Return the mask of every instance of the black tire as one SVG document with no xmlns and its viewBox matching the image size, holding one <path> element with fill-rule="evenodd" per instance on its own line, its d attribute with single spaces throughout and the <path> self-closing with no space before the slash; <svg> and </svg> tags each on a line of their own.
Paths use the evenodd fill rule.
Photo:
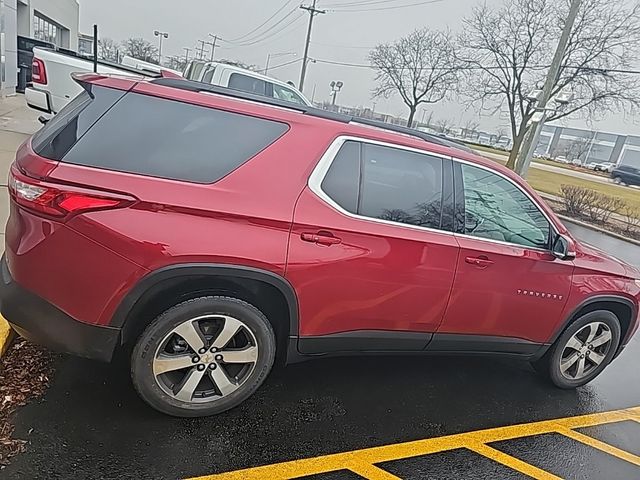
<svg viewBox="0 0 640 480">
<path fill-rule="evenodd" d="M 157 317 L 139 337 L 131 355 L 131 376 L 135 388 L 143 400 L 158 411 L 175 417 L 197 417 L 214 415 L 224 412 L 237 406 L 248 398 L 261 386 L 273 366 L 276 349 L 276 340 L 272 326 L 263 313 L 251 304 L 236 298 L 219 296 L 206 296 L 186 301 L 169 309 Z M 204 403 L 187 402 L 179 400 L 166 393 L 159 385 L 154 375 L 153 364 L 157 350 L 167 335 L 175 328 L 189 320 L 212 314 L 231 316 L 241 321 L 252 333 L 259 347 L 255 366 L 244 382 L 233 392 Z"/>
<path fill-rule="evenodd" d="M 619 346 L 621 331 L 619 319 L 611 311 L 597 310 L 586 314 L 571 323 L 542 358 L 532 363 L 533 368 L 540 374 L 556 386 L 563 389 L 571 389 L 579 387 L 588 383 L 598 376 L 612 360 Z M 598 365 L 594 367 L 583 378 L 572 380 L 567 378 L 561 373 L 560 363 L 563 352 L 570 339 L 585 326 L 594 322 L 600 322 L 605 324 L 611 332 L 611 341 L 603 361 Z"/>
</svg>

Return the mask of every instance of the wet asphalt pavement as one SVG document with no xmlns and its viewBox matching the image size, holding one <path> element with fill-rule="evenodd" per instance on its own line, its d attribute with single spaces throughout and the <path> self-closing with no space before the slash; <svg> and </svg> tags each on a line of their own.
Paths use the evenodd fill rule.
<svg viewBox="0 0 640 480">
<path fill-rule="evenodd" d="M 219 417 L 199 419 L 174 419 L 155 412 L 138 399 L 131 386 L 125 366 L 112 366 L 70 357 L 60 357 L 51 387 L 44 398 L 20 410 L 16 418 L 16 436 L 29 440 L 28 450 L 0 473 L 2 479 L 72 479 L 185 478 L 327 454 L 501 426 L 640 406 L 640 338 L 636 337 L 618 359 L 599 378 L 587 386 L 574 391 L 559 390 L 542 381 L 526 363 L 490 358 L 414 357 L 343 358 L 314 361 L 275 370 L 257 393 L 241 406 Z M 564 478 L 640 479 L 640 467 L 558 435 L 550 434 L 499 442 L 495 447 Z M 385 469 L 403 479 L 444 478 L 529 478 L 467 450 L 460 450 L 386 463 Z M 640 423 L 633 421 L 591 428 L 593 435 L 640 456 Z M 577 236 L 640 266 L 640 248 L 573 226 Z M 309 477 L 320 479 L 345 479 L 362 478 L 351 472 Z"/>
</svg>

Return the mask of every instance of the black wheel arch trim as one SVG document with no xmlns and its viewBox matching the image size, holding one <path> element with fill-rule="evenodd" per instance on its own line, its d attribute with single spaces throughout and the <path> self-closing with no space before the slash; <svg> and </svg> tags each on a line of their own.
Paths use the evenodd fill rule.
<svg viewBox="0 0 640 480">
<path fill-rule="evenodd" d="M 576 316 L 580 310 L 594 303 L 603 302 L 614 302 L 629 307 L 631 310 L 631 317 L 630 322 L 633 322 L 638 316 L 638 307 L 633 301 L 626 297 L 617 295 L 608 294 L 606 295 L 595 295 L 587 298 L 577 305 L 570 313 L 562 323 L 559 329 L 554 334 L 549 343 L 553 344 L 560 336 L 569 325 L 573 321 L 577 318 Z M 624 337 L 620 339 L 620 343 L 619 350 L 621 350 L 628 341 L 630 332 L 633 330 L 631 323 Z"/>
<path fill-rule="evenodd" d="M 289 335 L 298 337 L 299 313 L 297 296 L 293 287 L 285 278 L 275 273 L 258 268 L 228 264 L 188 263 L 170 265 L 151 272 L 142 278 L 122 299 L 111 320 L 110 327 L 124 328 L 129 314 L 140 299 L 156 285 L 167 280 L 176 279 L 182 277 L 206 276 L 215 277 L 233 277 L 261 281 L 274 287 L 283 294 L 289 308 Z"/>
</svg>

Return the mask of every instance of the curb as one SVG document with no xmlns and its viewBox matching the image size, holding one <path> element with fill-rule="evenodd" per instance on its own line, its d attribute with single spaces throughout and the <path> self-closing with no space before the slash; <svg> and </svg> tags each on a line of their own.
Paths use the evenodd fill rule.
<svg viewBox="0 0 640 480">
<path fill-rule="evenodd" d="M 0 315 L 0 358 L 4 354 L 10 345 L 14 335 L 13 331 L 10 327 L 7 321 Z"/>
<path fill-rule="evenodd" d="M 640 247 L 640 241 L 622 235 L 611 231 L 571 217 L 564 215 L 556 213 L 557 216 L 564 221 L 576 224 L 582 227 L 590 229 L 598 232 L 635 245 Z"/>
</svg>

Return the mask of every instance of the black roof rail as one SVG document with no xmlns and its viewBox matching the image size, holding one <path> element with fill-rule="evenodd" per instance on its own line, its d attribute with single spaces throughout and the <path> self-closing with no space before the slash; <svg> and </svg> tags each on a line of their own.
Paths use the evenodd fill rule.
<svg viewBox="0 0 640 480">
<path fill-rule="evenodd" d="M 329 111 L 318 108 L 246 92 L 225 87 L 179 78 L 162 77 L 150 80 L 150 83 L 195 92 L 207 92 L 244 100 L 248 100 L 264 104 L 288 109 L 319 118 L 345 123 L 355 123 L 416 137 L 430 143 L 471 152 L 469 148 L 461 142 L 457 142 L 411 128 L 383 122 Z"/>
</svg>

